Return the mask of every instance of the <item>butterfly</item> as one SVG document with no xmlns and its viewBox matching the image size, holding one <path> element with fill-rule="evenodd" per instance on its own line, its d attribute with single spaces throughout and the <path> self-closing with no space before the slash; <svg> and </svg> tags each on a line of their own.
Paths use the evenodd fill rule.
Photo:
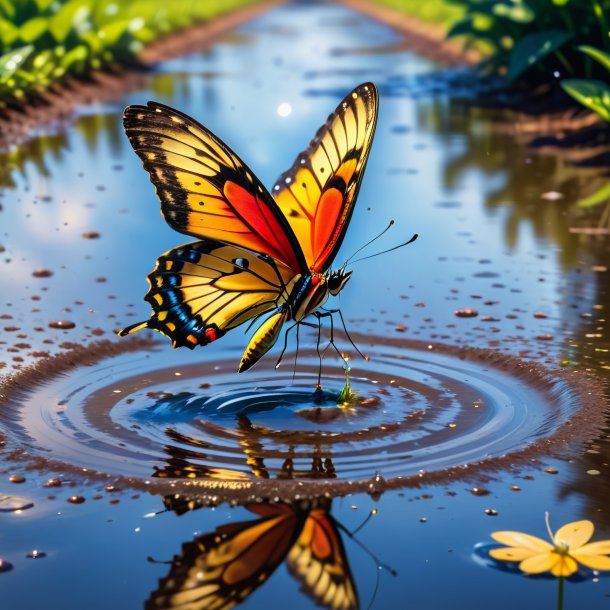
<svg viewBox="0 0 610 610">
<path fill-rule="evenodd" d="M 205 346 L 246 321 L 254 323 L 269 313 L 250 338 L 237 371 L 249 370 L 276 342 L 286 321 L 298 327 L 310 313 L 318 318 L 318 354 L 321 318 L 331 316 L 331 344 L 341 356 L 332 338 L 332 315 L 337 312 L 346 328 L 340 310 L 321 310 L 329 296 L 338 296 L 352 274 L 343 267 L 336 270 L 329 269 L 343 241 L 354 207 L 373 140 L 378 111 L 378 92 L 372 83 L 363 83 L 348 94 L 316 134 L 306 150 L 298 155 L 292 167 L 281 175 L 270 194 L 243 161 L 221 140 L 189 116 L 157 102 L 126 107 L 123 124 L 130 142 L 156 188 L 164 218 L 175 230 L 199 239 L 162 254 L 148 277 L 150 287 L 144 299 L 152 306 L 151 318 L 118 331 L 121 337 L 148 327 L 170 337 L 174 347 Z"/>
<path fill-rule="evenodd" d="M 228 610 L 242 602 L 268 579 L 284 560 L 289 571 L 300 583 L 303 591 L 320 605 L 332 610 L 356 610 L 359 606 L 358 598 L 337 523 L 330 514 L 330 500 L 322 498 L 317 500 L 296 502 L 292 504 L 252 504 L 245 507 L 260 519 L 224 525 L 183 545 L 181 554 L 174 558 L 170 572 L 160 583 L 145 605 L 145 610 Z M 166 497 L 166 506 L 180 514 L 199 507 L 195 501 L 181 505 L 181 495 Z"/>
</svg>

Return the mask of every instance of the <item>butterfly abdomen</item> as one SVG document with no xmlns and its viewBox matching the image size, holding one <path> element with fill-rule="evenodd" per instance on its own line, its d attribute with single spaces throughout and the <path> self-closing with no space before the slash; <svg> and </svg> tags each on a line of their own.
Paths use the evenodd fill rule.
<svg viewBox="0 0 610 610">
<path fill-rule="evenodd" d="M 242 357 L 239 367 L 238 372 L 244 372 L 253 366 L 276 342 L 282 327 L 288 316 L 289 312 L 289 308 L 284 308 L 271 316 L 257 329 L 247 346 Z"/>
</svg>

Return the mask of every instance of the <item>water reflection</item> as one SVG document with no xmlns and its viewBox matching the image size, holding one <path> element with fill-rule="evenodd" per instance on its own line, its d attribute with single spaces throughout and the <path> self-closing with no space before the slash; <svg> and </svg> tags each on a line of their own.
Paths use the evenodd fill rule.
<svg viewBox="0 0 610 610">
<path fill-rule="evenodd" d="M 158 587 L 145 603 L 145 610 L 161 609 L 218 610 L 231 608 L 242 603 L 257 589 L 266 583 L 281 563 L 285 562 L 289 572 L 298 582 L 302 591 L 318 605 L 333 610 L 356 610 L 359 606 L 358 597 L 338 524 L 330 514 L 331 499 L 320 498 L 313 500 L 271 504 L 265 503 L 250 504 L 245 507 L 260 518 L 253 520 L 226 524 L 183 544 L 181 552 L 173 558 L 168 575 L 160 580 Z M 164 498 L 165 507 L 179 515 L 203 506 L 198 500 L 179 495 L 171 495 Z"/>
</svg>

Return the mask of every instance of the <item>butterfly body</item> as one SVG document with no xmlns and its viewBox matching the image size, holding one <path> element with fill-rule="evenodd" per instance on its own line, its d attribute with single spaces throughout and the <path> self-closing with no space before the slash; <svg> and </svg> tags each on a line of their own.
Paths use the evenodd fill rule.
<svg viewBox="0 0 610 610">
<path fill-rule="evenodd" d="M 329 270 L 342 242 L 353 210 L 374 134 L 379 101 L 374 84 L 364 83 L 348 94 L 288 171 L 282 175 L 270 194 L 231 149 L 199 123 L 176 110 L 151 101 L 147 106 L 130 106 L 125 110 L 124 123 L 127 134 L 157 190 L 165 219 L 174 229 L 200 239 L 162 254 L 148 280 L 151 287 L 145 297 L 153 309 L 150 319 L 119 331 L 121 337 L 147 327 L 169 336 L 174 347 L 192 347 L 208 345 L 244 322 L 263 319 L 247 345 L 239 370 L 248 370 L 275 344 L 286 321 L 301 325 L 311 313 L 321 317 L 320 309 L 331 295 L 337 295 L 352 275 L 344 269 Z"/>
</svg>

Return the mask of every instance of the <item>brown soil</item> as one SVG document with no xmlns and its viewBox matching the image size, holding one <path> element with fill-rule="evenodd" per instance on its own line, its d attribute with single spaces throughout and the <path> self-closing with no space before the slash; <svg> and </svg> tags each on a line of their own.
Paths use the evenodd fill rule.
<svg viewBox="0 0 610 610">
<path fill-rule="evenodd" d="M 145 87 L 149 77 L 147 69 L 164 60 L 207 48 L 225 34 L 262 13 L 286 2 L 286 0 L 264 0 L 220 16 L 211 21 L 196 25 L 188 30 L 177 32 L 152 44 L 142 51 L 137 58 L 138 69 L 124 69 L 113 72 L 97 71 L 85 79 L 74 79 L 64 84 L 53 87 L 38 96 L 25 107 L 16 107 L 5 110 L 0 118 L 0 151 L 4 151 L 36 135 L 41 128 L 61 128 L 72 121 L 77 108 L 82 105 L 106 102 L 121 96 L 131 91 Z"/>
<path fill-rule="evenodd" d="M 474 65 L 482 59 L 482 55 L 475 49 L 465 49 L 463 44 L 456 39 L 446 40 L 446 27 L 436 24 L 427 23 L 394 9 L 376 4 L 367 0 L 332 0 L 336 3 L 343 5 L 391 27 L 405 36 L 403 43 L 396 50 L 407 49 L 447 66 Z"/>
<path fill-rule="evenodd" d="M 555 370 L 488 350 L 440 344 L 435 344 L 431 346 L 437 352 L 494 367 L 536 384 L 540 389 L 552 394 L 559 379 L 571 388 L 575 403 L 574 417 L 523 449 L 476 462 L 435 471 L 386 479 L 378 474 L 367 480 L 263 479 L 243 480 L 158 478 L 145 480 L 135 477 L 124 477 L 88 470 L 85 477 L 81 467 L 58 462 L 47 456 L 36 456 L 28 449 L 19 446 L 19 434 L 14 434 L 4 451 L 4 463 L 18 463 L 27 469 L 48 472 L 62 472 L 84 482 L 114 482 L 120 487 L 146 490 L 151 493 L 187 496 L 202 504 L 216 504 L 221 502 L 246 503 L 262 498 L 290 502 L 295 500 L 322 496 L 331 497 L 364 492 L 377 496 L 390 489 L 414 488 L 430 484 L 446 484 L 457 480 L 470 481 L 480 484 L 493 479 L 496 473 L 509 471 L 518 472 L 523 467 L 544 469 L 544 456 L 567 459 L 579 451 L 584 443 L 598 437 L 605 426 L 605 417 L 599 401 L 606 391 L 606 385 L 587 371 Z M 59 355 L 45 359 L 21 371 L 0 380 L 0 405 L 5 419 L 10 418 L 14 407 L 46 380 L 69 374 L 82 366 L 88 366 L 122 353 L 155 349 L 158 344 L 155 340 L 137 339 L 123 341 L 99 341 L 86 346 L 78 346 Z M 426 351 L 431 348 L 428 343 L 403 339 L 384 338 L 382 344 Z"/>
</svg>

